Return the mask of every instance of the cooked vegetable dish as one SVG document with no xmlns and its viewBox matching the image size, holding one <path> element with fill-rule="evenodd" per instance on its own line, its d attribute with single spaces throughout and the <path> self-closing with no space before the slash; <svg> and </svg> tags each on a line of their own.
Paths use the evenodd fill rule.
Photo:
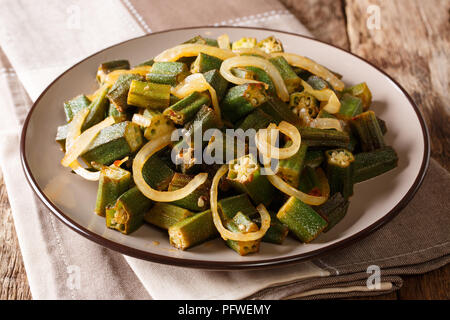
<svg viewBox="0 0 450 320">
<path fill-rule="evenodd" d="M 254 38 L 242 38 L 232 43 L 226 34 L 214 39 L 197 36 L 133 67 L 126 59 L 103 62 L 98 68 L 96 77 L 99 87 L 93 94 L 82 94 L 64 103 L 66 123 L 57 128 L 56 140 L 65 154 L 60 163 L 85 180 L 99 181 L 94 213 L 105 218 L 107 227 L 127 235 L 146 224 L 168 231 L 169 242 L 175 247 L 184 250 L 218 237 L 222 238 L 227 246 L 242 256 L 258 252 L 262 241 L 281 245 L 289 234 L 303 243 L 311 242 L 323 232 L 328 232 L 345 217 L 355 185 L 396 168 L 398 160 L 395 150 L 385 143 L 386 123 L 371 110 L 372 96 L 366 82 L 347 87 L 339 75 L 314 61 L 298 54 L 284 52 L 282 43 L 272 36 L 260 41 Z"/>
</svg>

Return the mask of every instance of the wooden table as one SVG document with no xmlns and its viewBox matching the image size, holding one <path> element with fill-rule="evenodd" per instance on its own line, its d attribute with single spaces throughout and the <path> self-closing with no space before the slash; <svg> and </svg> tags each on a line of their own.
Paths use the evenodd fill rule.
<svg viewBox="0 0 450 320">
<path fill-rule="evenodd" d="M 450 1 L 446 0 L 423 1 L 419 0 L 344 0 L 340 1 L 330 0 L 281 0 L 318 39 L 331 43 L 364 57 L 394 77 L 411 95 L 421 110 L 430 129 L 432 148 L 432 156 L 448 170 L 450 169 L 449 151 L 450 147 L 450 114 L 448 107 L 450 39 L 450 27 L 449 23 Z M 2 177 L 0 172 L 0 299 L 31 299 L 30 293 L 19 247 L 14 228 L 7 196 Z M 402 277 L 406 281 L 401 289 L 391 294 L 375 297 L 377 299 L 450 299 L 450 265 L 423 275 Z"/>
</svg>

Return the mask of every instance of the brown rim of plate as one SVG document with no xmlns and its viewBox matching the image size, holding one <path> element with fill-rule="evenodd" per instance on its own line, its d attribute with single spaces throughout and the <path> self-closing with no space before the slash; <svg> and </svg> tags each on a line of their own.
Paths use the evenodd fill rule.
<svg viewBox="0 0 450 320">
<path fill-rule="evenodd" d="M 170 29 L 152 33 L 130 39 L 103 49 L 87 57 L 75 64 L 60 75 L 42 92 L 30 110 L 24 123 L 21 135 L 20 148 L 20 156 L 23 168 L 28 181 L 34 191 L 40 199 L 57 218 L 73 230 L 85 237 L 105 247 L 129 256 L 158 263 L 184 267 L 217 270 L 224 270 L 261 269 L 285 265 L 307 260 L 332 251 L 352 244 L 376 230 L 396 216 L 412 199 L 422 183 L 429 164 L 430 154 L 430 146 L 428 129 L 419 109 L 410 96 L 400 84 L 379 68 L 370 62 L 348 51 L 323 41 L 299 34 L 266 28 L 226 26 L 198 26 Z M 277 32 L 304 38 L 324 44 L 345 52 L 365 62 L 381 72 L 384 76 L 398 87 L 407 98 L 415 111 L 420 123 L 424 140 L 424 153 L 420 170 L 413 184 L 404 197 L 384 216 L 366 228 L 347 238 L 326 247 L 306 253 L 265 260 L 231 262 L 227 261 L 205 261 L 193 259 L 185 259 L 161 255 L 140 250 L 108 240 L 78 224 L 62 212 L 46 196 L 36 182 L 29 168 L 25 154 L 25 140 L 29 121 L 36 105 L 54 83 L 65 74 L 82 62 L 106 50 L 143 37 L 149 37 L 154 34 L 166 33 L 181 30 L 193 30 L 207 28 L 218 29 L 223 28 L 246 29 L 261 30 L 269 32 Z"/>
</svg>

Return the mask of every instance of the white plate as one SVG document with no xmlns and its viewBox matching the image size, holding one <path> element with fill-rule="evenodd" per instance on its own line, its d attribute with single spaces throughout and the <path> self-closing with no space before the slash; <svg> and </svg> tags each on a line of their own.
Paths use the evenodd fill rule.
<svg viewBox="0 0 450 320">
<path fill-rule="evenodd" d="M 294 34 L 265 29 L 234 27 L 200 27 L 172 30 L 151 34 L 124 42 L 101 51 L 76 64 L 56 79 L 41 95 L 33 106 L 27 118 L 22 132 L 21 149 L 23 166 L 30 184 L 39 197 L 58 218 L 70 227 L 84 236 L 104 246 L 134 257 L 162 263 L 190 267 L 214 269 L 234 269 L 268 267 L 306 259 L 349 244 L 366 235 L 388 221 L 409 202 L 421 183 L 429 161 L 429 144 L 426 126 L 417 107 L 403 89 L 387 75 L 364 60 L 350 53 L 319 41 Z M 301 54 L 309 57 L 344 76 L 343 80 L 350 85 L 366 81 L 373 94 L 373 110 L 387 122 L 388 132 L 385 138 L 388 145 L 393 146 L 399 155 L 399 167 L 378 177 L 356 185 L 348 213 L 336 227 L 310 244 L 301 244 L 289 237 L 282 246 L 263 243 L 258 254 L 241 257 L 224 245 L 220 239 L 213 240 L 185 251 L 178 251 L 171 247 L 166 233 L 147 225 L 128 236 L 106 228 L 104 218 L 97 216 L 93 213 L 96 197 L 97 183 L 86 181 L 59 165 L 63 155 L 54 139 L 57 126 L 65 123 L 63 102 L 81 93 L 90 93 L 96 88 L 95 73 L 100 62 L 123 58 L 130 60 L 131 64 L 137 64 L 196 35 L 214 38 L 226 32 L 232 41 L 245 36 L 261 39 L 273 34 L 281 40 L 286 51 Z"/>
</svg>

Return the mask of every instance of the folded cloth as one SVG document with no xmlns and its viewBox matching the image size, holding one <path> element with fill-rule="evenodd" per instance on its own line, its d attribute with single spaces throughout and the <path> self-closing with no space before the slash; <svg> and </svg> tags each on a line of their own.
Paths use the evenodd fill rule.
<svg viewBox="0 0 450 320">
<path fill-rule="evenodd" d="M 102 247 L 80 236 L 59 222 L 39 201 L 28 186 L 19 161 L 19 131 L 32 102 L 57 75 L 82 58 L 112 44 L 150 32 L 170 28 L 198 25 L 231 25 L 262 26 L 299 33 L 308 34 L 305 28 L 277 0 L 232 0 L 212 3 L 206 0 L 191 0 L 187 8 L 183 0 L 146 2 L 136 0 L 70 1 L 0 1 L 0 45 L 5 55 L 0 51 L 0 107 L 3 115 L 0 119 L 0 165 L 2 169 L 32 295 L 36 299 L 234 299 L 246 298 L 264 299 L 345 297 L 386 293 L 399 288 L 403 284 L 399 275 L 421 273 L 437 268 L 449 262 L 449 218 L 446 191 L 449 187 L 450 175 L 433 160 L 421 189 L 408 206 L 392 221 L 371 235 L 348 247 L 315 260 L 269 270 L 224 272 L 197 270 L 161 265 L 127 257 Z M 381 271 L 379 283 L 373 288 L 367 285 L 374 266 Z"/>
</svg>

